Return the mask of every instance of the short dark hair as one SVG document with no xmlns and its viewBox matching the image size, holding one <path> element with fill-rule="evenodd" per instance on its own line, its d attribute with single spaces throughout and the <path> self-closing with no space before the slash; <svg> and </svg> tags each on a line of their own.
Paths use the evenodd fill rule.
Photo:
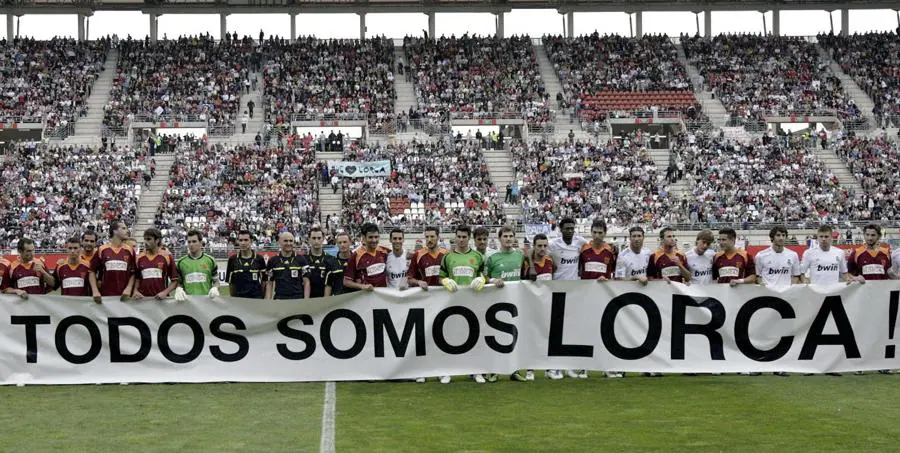
<svg viewBox="0 0 900 453">
<path fill-rule="evenodd" d="M 671 227 L 665 227 L 661 229 L 659 233 L 659 237 L 660 239 L 664 239 L 665 238 L 665 234 L 670 231 L 675 231 L 675 229 Z"/>
<path fill-rule="evenodd" d="M 770 240 L 774 240 L 775 235 L 780 232 L 781 233 L 783 233 L 787 238 L 788 234 L 788 233 L 787 229 L 783 226 L 778 225 L 774 227 L 770 230 L 769 235 Z"/>
<path fill-rule="evenodd" d="M 833 233 L 833 228 L 829 225 L 823 225 L 818 228 L 817 233 Z"/>
<path fill-rule="evenodd" d="M 718 234 L 727 236 L 734 241 L 737 237 L 736 231 L 733 228 L 727 227 L 719 230 Z"/>
<path fill-rule="evenodd" d="M 143 234 L 144 238 L 149 237 L 156 239 L 158 241 L 162 240 L 162 235 L 159 229 L 152 227 L 146 229 Z"/>
<path fill-rule="evenodd" d="M 455 233 L 463 232 L 467 234 L 467 236 L 471 236 L 472 235 L 472 231 L 470 227 L 466 225 L 458 225 L 455 229 Z"/>
<path fill-rule="evenodd" d="M 472 235 L 474 237 L 485 236 L 489 236 L 489 230 L 485 227 L 481 226 L 483 227 L 477 227 L 474 231 Z"/>
<path fill-rule="evenodd" d="M 509 226 L 506 225 L 501 227 L 498 231 L 498 238 L 502 238 L 503 233 L 508 232 L 513 233 L 515 236 L 515 232 L 513 228 Z"/>
<path fill-rule="evenodd" d="M 336 241 L 339 237 L 343 236 L 346 236 L 350 241 L 350 234 L 344 231 L 344 232 L 337 233 L 334 237 Z"/>
<path fill-rule="evenodd" d="M 547 236 L 545 234 L 541 233 L 537 234 L 533 237 L 532 243 L 536 245 L 536 242 L 539 240 L 545 240 L 549 241 Z"/>
<path fill-rule="evenodd" d="M 436 232 L 435 233 L 436 235 L 440 235 L 440 229 L 436 226 L 427 226 L 424 228 L 424 232 L 426 233 L 430 231 Z"/>
<path fill-rule="evenodd" d="M 644 228 L 637 226 L 630 228 L 628 232 L 629 236 L 633 233 L 636 232 L 640 232 L 643 236 L 645 233 Z"/>
<path fill-rule="evenodd" d="M 114 235 L 114 231 L 118 229 L 120 224 L 121 225 L 125 225 L 123 224 L 125 223 L 120 220 L 115 220 L 111 222 L 110 221 L 108 228 L 109 237 L 112 238 Z"/>
<path fill-rule="evenodd" d="M 17 251 L 20 253 L 24 252 L 26 244 L 27 245 L 35 245 L 35 241 L 31 239 L 26 237 L 21 237 L 17 245 Z"/>
<path fill-rule="evenodd" d="M 86 236 L 93 236 L 96 242 L 99 238 L 97 233 L 94 229 L 90 228 L 88 229 L 82 233 L 81 238 L 82 242 L 84 240 Z"/>
<path fill-rule="evenodd" d="M 311 237 L 312 233 L 316 232 L 321 233 L 322 233 L 324 239 L 324 232 L 322 228 L 317 226 L 314 226 L 310 228 L 308 232 L 308 237 Z"/>
<path fill-rule="evenodd" d="M 186 238 L 195 237 L 202 243 L 204 239 L 204 237 L 203 233 L 198 230 L 193 229 L 195 230 L 191 230 L 187 232 Z"/>
<path fill-rule="evenodd" d="M 81 242 L 81 240 L 76 236 L 72 236 L 67 239 L 66 244 L 76 244 L 80 246 Z"/>
<path fill-rule="evenodd" d="M 873 223 L 869 224 L 868 224 L 863 227 L 864 234 L 866 230 L 874 230 L 879 237 L 882 235 L 881 229 L 880 225 L 878 225 Z"/>
<path fill-rule="evenodd" d="M 602 219 L 594 219 L 591 225 L 591 230 L 595 229 L 596 228 L 602 228 L 604 232 L 608 231 L 606 222 Z"/>
<path fill-rule="evenodd" d="M 392 237 L 393 234 L 398 233 L 405 237 L 405 235 L 404 231 L 400 228 L 394 228 L 390 231 L 389 236 L 390 237 Z"/>
<path fill-rule="evenodd" d="M 573 226 L 576 225 L 576 221 L 572 218 L 570 217 L 566 217 L 561 220 L 559 224 L 560 228 L 562 228 L 567 224 L 572 224 Z"/>
<path fill-rule="evenodd" d="M 254 237 L 253 235 L 250 231 L 246 229 L 243 229 L 238 231 L 237 236 L 245 235 L 250 236 L 250 238 L 252 241 Z"/>
<path fill-rule="evenodd" d="M 371 233 L 379 234 L 379 229 L 377 225 L 373 223 L 368 222 L 361 225 L 360 236 L 364 237 Z"/>
</svg>

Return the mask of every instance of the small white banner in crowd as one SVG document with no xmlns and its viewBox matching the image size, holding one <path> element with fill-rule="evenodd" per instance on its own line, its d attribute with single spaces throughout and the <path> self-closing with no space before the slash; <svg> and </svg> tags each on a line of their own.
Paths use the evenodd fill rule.
<svg viewBox="0 0 900 453">
<path fill-rule="evenodd" d="M 0 384 L 73 384 L 130 382 L 303 381 L 387 379 L 494 372 L 507 373 L 517 369 L 577 369 L 664 373 L 774 371 L 816 373 L 899 368 L 896 328 L 900 281 L 816 287 L 800 285 L 776 290 L 755 286 L 688 286 L 652 281 L 646 288 L 632 282 L 589 282 L 512 283 L 501 289 L 489 286 L 477 293 L 465 288 L 452 295 L 442 289 L 397 291 L 386 290 L 305 301 L 273 301 L 196 297 L 182 303 L 147 301 L 122 303 L 113 297 L 98 305 L 86 299 L 36 295 L 24 301 L 14 296 L 0 296 Z"/>
<path fill-rule="evenodd" d="M 382 161 L 359 162 L 343 161 L 330 161 L 328 166 L 337 169 L 339 177 L 350 178 L 375 177 L 381 177 L 386 178 L 390 176 L 391 172 L 391 163 L 387 160 Z"/>
</svg>

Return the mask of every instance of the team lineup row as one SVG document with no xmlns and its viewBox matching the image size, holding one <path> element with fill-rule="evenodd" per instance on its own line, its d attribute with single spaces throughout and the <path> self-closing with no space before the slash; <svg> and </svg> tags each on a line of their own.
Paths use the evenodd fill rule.
<svg viewBox="0 0 900 453">
<path fill-rule="evenodd" d="M 453 251 L 440 247 L 440 230 L 434 226 L 424 229 L 425 246 L 413 252 L 403 251 L 404 232 L 397 228 L 390 232 L 391 249 L 379 246 L 380 232 L 376 224 L 362 224 L 359 249 L 350 251 L 351 239 L 347 233 L 336 236 L 339 249 L 337 256 L 324 253 L 325 234 L 315 226 L 308 232 L 309 254 L 296 254 L 292 233 L 282 233 L 279 238 L 280 253 L 268 259 L 252 250 L 253 237 L 246 230 L 237 234 L 238 252 L 229 258 L 225 275 L 232 297 L 278 299 L 321 297 L 382 287 L 401 289 L 443 286 L 453 292 L 462 284 L 480 291 L 487 283 L 502 287 L 506 281 L 533 280 L 633 280 L 643 284 L 653 279 L 685 283 L 757 284 L 776 286 L 801 283 L 826 284 L 900 278 L 900 248 L 892 253 L 880 245 L 881 229 L 875 224 L 864 227 L 865 245 L 848 253 L 832 245 L 832 229 L 826 225 L 818 229 L 816 246 L 805 251 L 802 258 L 785 246 L 789 232 L 780 226 L 770 230 L 771 247 L 754 256 L 735 247 L 736 232 L 728 227 L 719 231 L 716 239 L 708 229 L 697 234 L 694 248 L 685 253 L 677 249 L 674 229 L 665 228 L 659 232 L 661 247 L 653 252 L 643 247 L 644 230 L 636 226 L 629 231 L 629 246 L 620 253 L 613 244 L 605 242 L 606 224 L 601 220 L 593 221 L 590 240 L 575 235 L 575 221 L 564 218 L 560 224 L 561 236 L 553 239 L 541 234 L 532 238 L 531 249 L 519 250 L 513 228 L 501 227 L 497 233 L 500 245 L 497 251 L 487 249 L 488 229 L 478 227 L 474 232 L 476 247 L 469 246 L 473 233 L 469 226 L 456 226 Z M 98 234 L 92 231 L 66 241 L 67 259 L 58 260 L 54 269 L 34 256 L 35 242 L 23 237 L 18 244 L 19 259 L 13 263 L 0 259 L 0 291 L 25 297 L 58 289 L 65 296 L 93 297 L 97 302 L 108 296 L 137 300 L 147 298 L 184 300 L 186 295 L 218 295 L 218 271 L 215 259 L 203 252 L 203 234 L 194 230 L 188 234 L 188 254 L 177 260 L 163 247 L 161 231 L 151 228 L 144 232 L 144 250 L 139 253 L 129 243 L 129 230 L 123 222 L 113 222 L 109 228 L 110 240 L 97 248 Z M 709 249 L 717 240 L 719 252 Z"/>
</svg>

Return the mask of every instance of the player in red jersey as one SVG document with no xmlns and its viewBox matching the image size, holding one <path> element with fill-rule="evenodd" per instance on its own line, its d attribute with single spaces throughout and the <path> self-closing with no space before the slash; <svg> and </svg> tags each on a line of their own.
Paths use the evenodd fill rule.
<svg viewBox="0 0 900 453">
<path fill-rule="evenodd" d="M 439 240 L 439 229 L 433 226 L 425 227 L 425 238 L 426 246 L 416 251 L 410 261 L 409 271 L 407 272 L 409 287 L 417 286 L 427 291 L 429 286 L 441 286 L 440 277 L 440 268 L 443 257 L 447 255 L 450 251 L 438 246 Z"/>
<path fill-rule="evenodd" d="M 365 291 L 371 291 L 376 287 L 383 288 L 387 287 L 386 264 L 388 255 L 392 251 L 378 245 L 380 235 L 377 225 L 370 223 L 364 223 L 361 228 L 361 234 L 363 241 L 363 245 L 352 253 L 344 278 L 344 286 Z"/>
<path fill-rule="evenodd" d="M 85 261 L 89 266 L 95 254 L 97 249 L 98 235 L 95 230 L 90 229 L 82 233 L 81 240 L 82 251 L 81 256 L 81 261 Z"/>
<path fill-rule="evenodd" d="M 12 264 L 7 260 L 1 257 L 0 258 L 0 294 L 8 287 L 9 283 L 8 271 Z"/>
<path fill-rule="evenodd" d="M 579 275 L 582 280 L 596 280 L 600 282 L 612 280 L 615 270 L 617 258 L 617 252 L 615 248 L 604 241 L 607 228 L 605 221 L 597 219 L 592 222 L 591 230 L 592 240 L 582 247 L 579 257 Z"/>
<path fill-rule="evenodd" d="M 19 255 L 19 260 L 13 263 L 8 271 L 10 285 L 3 292 L 9 294 L 15 294 L 24 299 L 28 299 L 28 294 L 45 294 L 55 286 L 54 276 L 49 272 L 43 259 L 35 259 L 35 244 L 33 240 L 26 238 L 21 238 L 18 243 L 17 248 Z"/>
<path fill-rule="evenodd" d="M 128 298 L 133 290 L 135 279 L 135 250 L 125 243 L 129 236 L 128 227 L 121 221 L 114 221 L 109 225 L 110 242 L 100 247 L 92 259 L 90 281 L 94 300 L 99 303 L 102 296 L 120 296 L 124 299 Z"/>
<path fill-rule="evenodd" d="M 754 261 L 751 255 L 744 250 L 739 250 L 735 247 L 736 237 L 736 231 L 731 228 L 724 228 L 719 231 L 718 241 L 720 249 L 715 255 L 713 259 L 713 279 L 722 284 L 727 283 L 733 287 L 740 284 L 755 284 L 757 279 Z"/>
<path fill-rule="evenodd" d="M 555 270 L 553 260 L 549 252 L 549 240 L 545 234 L 536 234 L 532 240 L 533 248 L 532 258 L 530 261 L 530 267 L 527 278 L 533 281 L 552 280 L 553 274 Z"/>
<path fill-rule="evenodd" d="M 68 254 L 67 258 L 58 260 L 55 271 L 56 289 L 60 289 L 61 295 L 65 296 L 82 297 L 90 297 L 91 293 L 89 282 L 89 278 L 90 268 L 89 263 L 83 260 L 83 250 L 82 243 L 77 236 L 67 239 L 66 248 Z"/>
<path fill-rule="evenodd" d="M 865 283 L 866 280 L 885 280 L 889 279 L 889 271 L 892 266 L 892 261 L 889 249 L 880 247 L 880 242 L 882 234 L 880 226 L 874 224 L 870 224 L 865 226 L 863 230 L 866 246 L 854 249 L 851 253 L 848 259 L 848 272 L 853 276 L 852 279 L 860 283 Z"/>
<path fill-rule="evenodd" d="M 163 300 L 168 297 L 170 293 L 176 289 L 178 284 L 178 273 L 172 255 L 168 253 L 163 253 L 160 247 L 162 238 L 160 230 L 154 228 L 150 228 L 144 231 L 145 251 L 140 254 L 136 260 L 136 288 L 132 298 L 139 301 L 145 297 L 152 297 L 158 300 Z"/>
<path fill-rule="evenodd" d="M 675 229 L 668 227 L 664 227 L 659 234 L 661 247 L 650 256 L 646 273 L 648 279 L 664 280 L 671 282 L 690 283 L 692 273 L 688 268 L 688 264 L 686 256 L 681 252 L 676 249 L 677 240 L 675 234 Z"/>
</svg>

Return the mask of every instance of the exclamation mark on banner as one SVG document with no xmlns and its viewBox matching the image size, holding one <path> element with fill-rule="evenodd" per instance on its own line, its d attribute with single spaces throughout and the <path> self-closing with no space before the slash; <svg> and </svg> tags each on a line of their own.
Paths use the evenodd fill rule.
<svg viewBox="0 0 900 453">
<path fill-rule="evenodd" d="M 895 332 L 897 321 L 898 310 L 900 310 L 900 291 L 890 291 L 889 308 L 889 333 L 888 331 L 889 340 L 894 340 Z M 885 349 L 885 359 L 894 359 L 896 354 L 895 345 L 887 345 Z"/>
</svg>

